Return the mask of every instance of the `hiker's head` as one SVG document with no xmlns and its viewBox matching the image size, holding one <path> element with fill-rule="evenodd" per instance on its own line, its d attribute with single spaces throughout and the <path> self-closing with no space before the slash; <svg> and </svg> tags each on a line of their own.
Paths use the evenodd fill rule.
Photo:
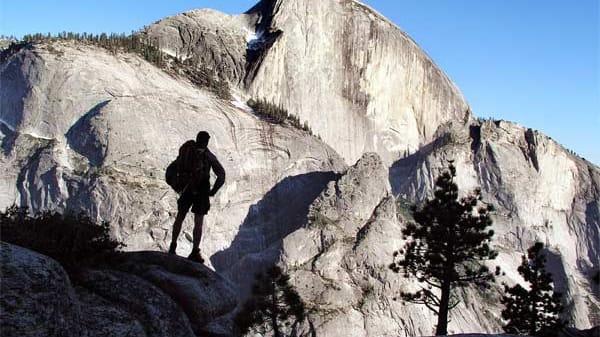
<svg viewBox="0 0 600 337">
<path fill-rule="evenodd" d="M 204 131 L 200 131 L 197 135 L 196 140 L 196 145 L 200 148 L 207 148 L 209 142 L 210 136 L 208 132 Z"/>
</svg>

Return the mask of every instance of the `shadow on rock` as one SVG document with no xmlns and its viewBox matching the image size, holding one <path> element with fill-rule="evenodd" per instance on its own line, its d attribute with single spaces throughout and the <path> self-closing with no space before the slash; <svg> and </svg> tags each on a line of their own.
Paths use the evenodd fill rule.
<svg viewBox="0 0 600 337">
<path fill-rule="evenodd" d="M 393 163 L 393 164 L 389 169 L 389 179 L 393 195 L 396 196 L 403 194 L 407 194 L 409 190 L 414 189 L 414 180 L 411 178 L 418 173 L 418 169 L 421 163 L 426 160 L 427 152 L 418 151 L 414 153 Z"/>
<path fill-rule="evenodd" d="M 88 159 L 90 165 L 97 167 L 101 166 L 106 155 L 106 140 L 101 140 L 96 132 L 95 119 L 112 100 L 106 100 L 99 103 L 91 109 L 74 124 L 70 128 L 65 135 L 66 138 L 69 145 L 74 151 Z"/>
<path fill-rule="evenodd" d="M 216 271 L 240 285 L 240 297 L 244 298 L 249 292 L 254 276 L 266 266 L 273 265 L 279 259 L 282 241 L 286 236 L 295 231 L 307 222 L 307 215 L 311 204 L 326 187 L 328 183 L 338 177 L 334 172 L 314 172 L 288 177 L 278 183 L 257 203 L 251 206 L 247 215 L 230 247 L 213 255 L 210 260 Z"/>
</svg>

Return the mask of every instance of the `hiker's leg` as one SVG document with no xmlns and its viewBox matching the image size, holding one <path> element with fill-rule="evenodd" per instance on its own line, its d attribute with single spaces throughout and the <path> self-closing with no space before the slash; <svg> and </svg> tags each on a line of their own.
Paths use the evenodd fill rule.
<svg viewBox="0 0 600 337">
<path fill-rule="evenodd" d="M 198 214 L 194 214 L 194 219 L 193 240 L 193 250 L 196 251 L 200 248 L 199 247 L 201 241 L 203 222 L 204 214 L 202 214 L 196 213 Z"/>
<path fill-rule="evenodd" d="M 176 244 L 177 240 L 182 228 L 182 224 L 185 218 L 187 212 L 183 212 L 179 211 L 177 214 L 173 227 L 172 237 L 171 244 Z"/>
<path fill-rule="evenodd" d="M 175 221 L 173 226 L 172 239 L 171 244 L 169 249 L 169 253 L 174 254 L 176 253 L 177 241 L 182 228 L 182 224 L 189 210 L 189 209 L 193 202 L 193 200 L 189 194 L 184 192 L 177 201 L 178 209 Z"/>
</svg>

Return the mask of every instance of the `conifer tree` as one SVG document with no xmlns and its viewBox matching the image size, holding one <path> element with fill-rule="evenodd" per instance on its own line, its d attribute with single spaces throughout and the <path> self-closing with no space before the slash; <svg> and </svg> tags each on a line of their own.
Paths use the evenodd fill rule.
<svg viewBox="0 0 600 337">
<path fill-rule="evenodd" d="M 543 252 L 544 245 L 538 241 L 528 249 L 527 256 L 522 256 L 522 264 L 518 267 L 518 271 L 529 285 L 529 291 L 519 284 L 512 287 L 504 284 L 506 294 L 501 298 L 505 308 L 502 312 L 502 317 L 509 322 L 504 327 L 506 333 L 530 335 L 535 335 L 557 330 L 564 324 L 559 318 L 559 314 L 563 309 L 561 305 L 561 294 L 554 291 L 553 282 L 551 274 L 545 271 L 546 256 Z"/>
<path fill-rule="evenodd" d="M 298 323 L 304 320 L 305 316 L 305 306 L 298 294 L 289 283 L 289 276 L 283 273 L 279 267 L 275 266 L 258 276 L 252 288 L 252 297 L 243 305 L 242 309 L 237 315 L 235 319 L 235 323 L 242 335 L 253 329 L 258 331 L 263 334 L 268 332 L 272 332 L 274 337 L 283 337 L 285 329 L 294 323 Z"/>
<path fill-rule="evenodd" d="M 437 315 L 436 335 L 447 335 L 448 312 L 460 302 L 453 290 L 458 287 L 477 285 L 483 288 L 489 288 L 489 284 L 494 280 L 494 273 L 481 262 L 496 258 L 497 253 L 488 246 L 494 233 L 489 227 L 493 224 L 489 214 L 494 209 L 490 206 L 477 208 L 481 198 L 480 189 L 469 195 L 459 199 L 458 194 L 458 187 L 454 181 L 456 170 L 451 161 L 448 170 L 444 171 L 436 180 L 436 188 L 433 199 L 427 200 L 421 208 L 413 207 L 412 211 L 415 222 L 409 224 L 403 232 L 404 237 L 407 241 L 403 251 L 394 252 L 394 261 L 389 267 L 396 272 L 403 271 L 407 277 L 414 277 L 423 285 L 420 290 L 412 293 L 402 293 L 402 299 L 414 303 L 423 304 Z"/>
</svg>

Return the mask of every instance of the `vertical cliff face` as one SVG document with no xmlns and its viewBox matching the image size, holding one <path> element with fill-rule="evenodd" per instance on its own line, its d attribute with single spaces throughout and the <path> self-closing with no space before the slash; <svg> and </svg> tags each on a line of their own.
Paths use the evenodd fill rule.
<svg viewBox="0 0 600 337">
<path fill-rule="evenodd" d="M 397 158 L 407 151 L 411 152 L 430 140 L 439 125 L 450 120 L 463 121 L 469 117 L 468 108 L 458 89 L 413 40 L 390 22 L 366 6 L 356 1 L 278 0 L 268 6 L 273 11 L 262 14 L 272 16 L 269 25 L 257 25 L 261 32 L 280 32 L 276 40 L 264 53 L 257 70 L 248 83 L 248 91 L 252 96 L 264 97 L 281 104 L 310 124 L 314 131 L 343 155 L 349 163 L 355 162 L 363 152 L 374 151 L 380 154 L 386 162 Z"/>
<path fill-rule="evenodd" d="M 284 107 L 290 112 L 309 124 L 312 130 L 344 157 L 348 163 L 354 163 L 365 151 L 376 151 L 388 163 L 430 141 L 439 126 L 448 121 L 468 121 L 471 116 L 466 103 L 458 89 L 413 40 L 397 27 L 368 7 L 356 1 L 284 0 L 270 1 L 264 0 L 246 14 L 234 17 L 207 11 L 193 11 L 162 20 L 146 29 L 143 34 L 159 42 L 163 49 L 186 58 L 197 58 L 217 70 L 236 85 L 247 97 L 262 98 Z"/>
</svg>

